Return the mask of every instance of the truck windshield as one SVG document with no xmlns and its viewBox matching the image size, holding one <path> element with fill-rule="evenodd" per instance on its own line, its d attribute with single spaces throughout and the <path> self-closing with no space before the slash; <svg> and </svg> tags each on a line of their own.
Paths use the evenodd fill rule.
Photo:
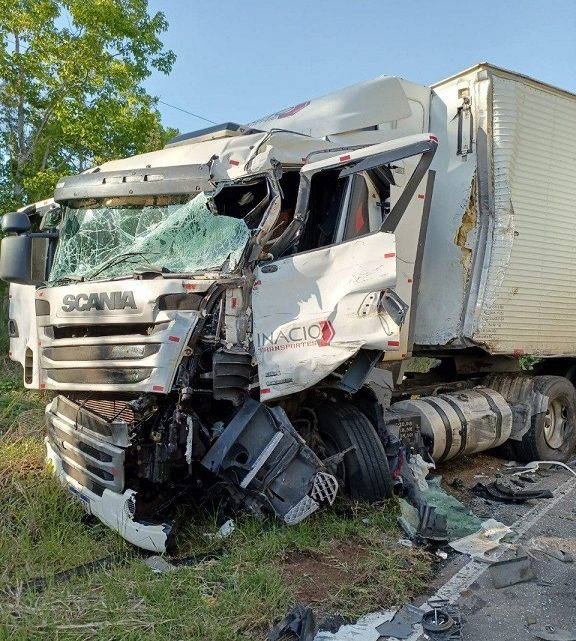
<svg viewBox="0 0 576 641">
<path fill-rule="evenodd" d="M 64 209 L 60 232 L 60 237 L 49 279 L 52 283 L 65 279 L 89 280 L 95 278 L 130 275 L 137 265 L 148 265 L 163 268 L 172 272 L 195 272 L 212 269 L 233 268 L 237 264 L 250 237 L 250 232 L 245 222 L 238 218 L 215 215 L 208 209 L 206 195 L 202 193 L 191 197 L 165 197 L 97 200 L 89 202 L 83 201 Z"/>
</svg>

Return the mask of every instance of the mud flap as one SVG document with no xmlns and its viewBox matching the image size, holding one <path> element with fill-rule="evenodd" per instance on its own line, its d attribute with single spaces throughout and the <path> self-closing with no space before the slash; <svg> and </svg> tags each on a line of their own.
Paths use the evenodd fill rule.
<svg viewBox="0 0 576 641">
<path fill-rule="evenodd" d="M 271 510 L 288 525 L 298 523 L 318 509 L 322 501 L 334 502 L 339 486 L 335 478 L 326 472 L 323 464 L 292 426 L 284 410 L 278 407 L 269 407 L 249 398 L 227 426 L 224 431 L 202 460 L 202 465 L 213 473 L 234 486 L 234 490 L 240 492 L 246 506 L 254 510 Z"/>
</svg>

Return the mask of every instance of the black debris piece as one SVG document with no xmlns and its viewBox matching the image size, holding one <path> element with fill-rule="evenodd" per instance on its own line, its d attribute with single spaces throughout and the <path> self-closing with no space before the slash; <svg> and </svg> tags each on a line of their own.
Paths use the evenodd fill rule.
<svg viewBox="0 0 576 641">
<path fill-rule="evenodd" d="M 381 636 L 381 638 L 392 637 L 399 639 L 404 639 L 409 637 L 412 632 L 413 625 L 421 622 L 424 615 L 424 611 L 412 605 L 406 604 L 397 612 L 391 620 L 383 623 L 375 628 Z"/>
<path fill-rule="evenodd" d="M 456 478 L 449 484 L 454 488 L 460 490 L 464 489 L 464 483 L 461 478 Z"/>
<path fill-rule="evenodd" d="M 489 567 L 489 571 L 493 584 L 497 588 L 501 588 L 510 586 L 519 583 L 534 580 L 536 576 L 532 566 L 532 561 L 528 556 L 525 555 L 506 560 L 493 562 Z"/>
<path fill-rule="evenodd" d="M 267 635 L 266 639 L 269 641 L 280 641 L 280 639 L 287 641 L 312 641 L 316 635 L 317 631 L 316 623 L 313 611 L 309 608 L 298 603 L 286 616 L 283 620 L 278 623 Z"/>
<path fill-rule="evenodd" d="M 520 486 L 510 480 L 502 479 L 498 479 L 488 484 L 478 483 L 470 489 L 474 494 L 482 498 L 492 500 L 509 503 L 522 503 L 528 500 L 537 499 L 553 498 L 553 494 L 549 489 L 527 488 L 524 485 Z"/>
<path fill-rule="evenodd" d="M 417 536 L 423 539 L 440 542 L 446 542 L 449 538 L 447 528 L 447 519 L 446 515 L 439 513 L 435 507 L 426 504 L 421 507 L 420 514 L 420 521 L 417 533 Z"/>
</svg>

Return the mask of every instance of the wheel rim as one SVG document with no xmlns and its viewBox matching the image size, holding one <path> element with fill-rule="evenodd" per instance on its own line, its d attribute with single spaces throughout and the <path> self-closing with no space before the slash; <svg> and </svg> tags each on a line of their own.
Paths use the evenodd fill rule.
<svg viewBox="0 0 576 641">
<path fill-rule="evenodd" d="M 546 442 L 551 449 L 560 449 L 564 443 L 566 430 L 568 423 L 568 407 L 559 399 L 550 400 L 544 419 L 544 426 L 543 431 Z"/>
</svg>

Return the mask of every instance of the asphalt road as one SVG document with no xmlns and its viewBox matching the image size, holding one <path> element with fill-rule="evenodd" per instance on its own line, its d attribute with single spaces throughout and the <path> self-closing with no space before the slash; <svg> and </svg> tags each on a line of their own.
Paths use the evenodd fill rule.
<svg viewBox="0 0 576 641">
<path fill-rule="evenodd" d="M 485 571 L 462 592 L 457 602 L 465 619 L 462 638 L 466 641 L 522 641 L 535 638 L 531 631 L 532 626 L 551 626 L 555 630 L 561 629 L 570 630 L 576 635 L 576 557 L 573 563 L 566 563 L 537 553 L 538 560 L 533 560 L 532 565 L 536 579 L 499 589 L 493 586 L 489 571 Z M 546 512 L 538 516 L 533 526 L 520 536 L 518 543 L 529 544 L 531 539 L 540 537 L 565 539 L 565 547 L 574 550 L 576 546 L 576 479 L 573 479 L 565 495 Z M 512 558 L 516 554 L 509 550 L 501 559 Z M 555 475 L 554 479 L 565 479 L 564 475 Z"/>
<path fill-rule="evenodd" d="M 553 490 L 555 498 L 512 505 L 486 501 L 475 497 L 466 502 L 480 518 L 494 518 L 511 527 L 514 532 L 514 541 L 490 554 L 493 559 L 503 560 L 516 556 L 518 546 L 527 546 L 532 539 L 542 537 L 563 539 L 562 546 L 574 551 L 574 562 L 566 563 L 536 552 L 538 559 L 532 561 L 532 567 L 536 576 L 533 580 L 499 589 L 493 586 L 488 563 L 471 560 L 468 556 L 454 553 L 438 575 L 429 592 L 413 604 L 425 608 L 428 599 L 441 597 L 457 606 L 464 619 L 461 637 L 463 641 L 528 641 L 536 638 L 532 633 L 533 627 L 551 626 L 547 631 L 570 630 L 576 634 L 576 478 L 567 472 L 558 471 L 539 478 L 543 485 Z M 393 617 L 394 610 L 365 616 L 355 625 L 345 626 L 334 634 L 320 632 L 316 637 L 317 641 L 376 641 L 380 638 L 375 626 Z M 415 626 L 408 641 L 421 641 L 427 639 L 420 626 Z"/>
</svg>

